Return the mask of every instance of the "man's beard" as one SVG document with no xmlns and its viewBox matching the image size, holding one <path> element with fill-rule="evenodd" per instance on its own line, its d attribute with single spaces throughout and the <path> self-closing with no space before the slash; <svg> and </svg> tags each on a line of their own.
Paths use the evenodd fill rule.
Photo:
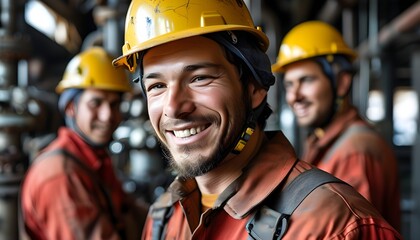
<svg viewBox="0 0 420 240">
<path fill-rule="evenodd" d="M 244 122 L 246 118 L 246 114 L 243 112 L 235 116 L 236 119 L 241 119 L 244 121 L 239 124 L 234 124 L 231 122 L 229 122 L 229 127 L 230 131 L 225 133 L 230 136 L 222 136 L 218 141 L 217 145 L 209 156 L 199 155 L 195 156 L 195 159 L 187 159 L 190 161 L 186 161 L 179 163 L 175 160 L 167 147 L 160 140 L 160 143 L 164 157 L 169 160 L 169 165 L 177 174 L 179 176 L 186 178 L 193 178 L 205 174 L 219 166 L 232 149 L 237 142 L 238 138 L 242 132 L 244 127 Z M 184 158 L 190 158 L 191 146 L 186 146 L 182 147 Z M 193 147 L 200 147 L 199 143 Z"/>
<path fill-rule="evenodd" d="M 170 168 L 175 171 L 178 176 L 186 178 L 193 178 L 204 174 L 212 170 L 217 167 L 224 158 L 224 152 L 223 144 L 219 144 L 215 152 L 212 156 L 207 157 L 202 155 L 198 155 L 194 161 L 188 162 L 178 163 L 172 156 L 170 152 L 167 147 L 162 144 L 161 143 L 163 154 L 168 160 Z M 184 149 L 184 153 L 187 157 L 190 150 L 187 145 Z"/>
<path fill-rule="evenodd" d="M 163 154 L 169 160 L 169 166 L 181 177 L 188 178 L 192 178 L 206 174 L 220 165 L 226 157 L 233 149 L 237 143 L 239 138 L 246 127 L 246 123 L 251 113 L 251 99 L 246 90 L 244 96 L 243 94 L 241 103 L 245 103 L 242 109 L 235 112 L 235 116 L 229 120 L 228 126 L 224 134 L 226 135 L 219 137 L 217 145 L 209 156 L 199 155 L 195 157 L 197 159 L 188 159 L 191 160 L 181 163 L 176 162 L 166 145 L 160 142 Z M 191 146 L 186 146 L 183 148 L 184 158 L 188 158 L 191 150 Z M 219 127 L 221 125 L 216 123 Z"/>
</svg>

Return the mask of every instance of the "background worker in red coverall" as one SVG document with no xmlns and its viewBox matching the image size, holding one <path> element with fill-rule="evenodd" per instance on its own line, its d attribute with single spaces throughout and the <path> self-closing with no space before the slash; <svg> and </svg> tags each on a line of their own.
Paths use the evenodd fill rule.
<svg viewBox="0 0 420 240">
<path fill-rule="evenodd" d="M 262 206 L 276 200 L 285 186 L 298 176 L 306 172 L 313 172 L 311 165 L 297 159 L 293 148 L 281 132 L 263 132 L 267 117 L 272 113 L 267 103 L 267 92 L 275 80 L 271 70 L 271 64 L 265 52 L 269 44 L 268 38 L 259 28 L 255 27 L 245 3 L 239 0 L 173 0 L 169 1 L 133 0 L 127 13 L 123 54 L 113 62 L 116 67 L 125 67 L 134 72 L 139 65 L 139 81 L 147 99 L 150 121 L 171 165 L 179 174 L 167 191 L 151 207 L 143 233 L 143 239 L 248 239 L 249 233 L 255 233 L 254 224 L 246 226 L 248 221 L 258 212 L 265 216 Z M 289 225 L 282 239 L 398 239 L 402 237 L 383 218 L 372 205 L 348 184 L 340 183 L 327 183 L 311 192 L 294 211 L 290 218 Z M 277 239 L 276 235 L 281 233 L 271 217 L 263 224 L 256 215 L 256 222 L 261 223 L 262 235 L 271 235 L 267 238 L 259 235 L 261 239 Z"/>
<path fill-rule="evenodd" d="M 115 69 L 112 65 L 112 57 L 103 49 L 99 47 L 92 47 L 74 57 L 67 66 L 63 78 L 56 88 L 57 93 L 61 94 L 59 101 L 59 109 L 65 114 L 66 126 L 59 129 L 58 137 L 44 149 L 36 158 L 28 171 L 23 183 L 21 195 L 21 204 L 25 228 L 28 235 L 31 239 L 67 240 L 78 239 L 139 239 L 147 212 L 143 205 L 139 205 L 124 192 L 120 182 L 117 178 L 107 148 L 113 133 L 122 119 L 120 112 L 120 104 L 123 93 L 131 91 L 131 87 L 124 71 Z"/>
<path fill-rule="evenodd" d="M 355 52 L 347 46 L 339 32 L 333 27 L 321 21 L 308 21 L 295 26 L 284 38 L 281 44 L 277 61 L 272 67 L 273 71 L 282 73 L 287 102 L 296 116 L 298 125 L 309 130 L 303 154 L 302 159 L 326 171 L 347 182 L 373 203 L 388 222 L 396 228 L 400 230 L 400 193 L 397 162 L 392 149 L 380 135 L 359 115 L 358 111 L 350 102 L 349 93 L 351 88 L 353 75 L 352 61 L 356 56 Z"/>
</svg>

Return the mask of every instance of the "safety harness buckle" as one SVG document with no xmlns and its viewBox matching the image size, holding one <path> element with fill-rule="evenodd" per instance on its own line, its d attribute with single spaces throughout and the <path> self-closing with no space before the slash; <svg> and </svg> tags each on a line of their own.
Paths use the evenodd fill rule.
<svg viewBox="0 0 420 240">
<path fill-rule="evenodd" d="M 277 239 L 281 239 L 286 231 L 290 215 L 280 213 L 265 206 L 261 206 L 263 207 L 248 221 L 246 225 L 246 229 L 249 235 L 249 239 L 260 240 L 273 239 L 273 240 Z"/>
</svg>

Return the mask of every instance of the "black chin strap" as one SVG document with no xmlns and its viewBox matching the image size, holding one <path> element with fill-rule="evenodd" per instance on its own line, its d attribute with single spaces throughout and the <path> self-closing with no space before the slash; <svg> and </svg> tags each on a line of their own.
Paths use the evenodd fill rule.
<svg viewBox="0 0 420 240">
<path fill-rule="evenodd" d="M 347 91 L 342 97 L 337 94 L 338 85 L 338 81 L 341 73 L 346 72 L 350 74 L 353 72 L 353 68 L 351 64 L 348 59 L 344 56 L 340 55 L 326 55 L 328 56 L 316 57 L 315 61 L 320 65 L 323 72 L 327 77 L 330 81 L 330 84 L 332 89 L 333 97 L 332 104 L 332 108 L 326 120 L 322 123 L 320 127 L 323 128 L 330 124 L 335 115 L 341 110 L 344 98 L 347 96 L 350 91 L 350 87 Z M 339 66 L 339 69 L 335 71 L 334 70 L 333 64 Z"/>
<path fill-rule="evenodd" d="M 272 111 L 268 106 L 266 100 L 256 108 L 252 110 L 248 117 L 245 125 L 241 134 L 238 138 L 233 144 L 231 148 L 227 149 L 231 149 L 231 153 L 238 155 L 244 148 L 251 136 L 254 132 L 257 125 L 258 120 L 263 114 L 266 119 L 269 115 L 270 115 Z"/>
<path fill-rule="evenodd" d="M 75 122 L 75 119 L 71 117 L 66 116 L 65 118 L 66 124 L 66 126 L 74 131 L 89 145 L 94 148 L 98 149 L 107 147 L 107 144 L 99 144 L 95 143 L 88 138 L 80 129 Z"/>
</svg>

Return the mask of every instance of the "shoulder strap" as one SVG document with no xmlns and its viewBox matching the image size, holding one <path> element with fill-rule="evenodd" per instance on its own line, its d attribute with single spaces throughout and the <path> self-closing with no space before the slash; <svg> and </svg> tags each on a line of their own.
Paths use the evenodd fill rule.
<svg viewBox="0 0 420 240">
<path fill-rule="evenodd" d="M 49 156 L 59 155 L 59 154 L 63 155 L 68 159 L 69 159 L 78 166 L 82 169 L 89 175 L 93 182 L 96 187 L 98 187 L 103 194 L 106 203 L 107 212 L 109 212 L 111 222 L 114 226 L 118 232 L 120 236 L 126 235 L 119 229 L 117 217 L 116 217 L 113 203 L 112 199 L 111 194 L 107 188 L 103 185 L 101 180 L 96 173 L 87 166 L 79 159 L 75 156 L 66 150 L 61 148 L 42 153 L 37 159 L 37 161 L 41 161 Z"/>
<path fill-rule="evenodd" d="M 364 132 L 372 131 L 372 130 L 369 126 L 360 124 L 353 124 L 353 125 L 349 127 L 338 137 L 330 148 L 324 156 L 322 161 L 328 161 L 333 155 L 339 147 L 343 144 L 346 139 L 354 134 Z"/>
<path fill-rule="evenodd" d="M 172 214 L 172 211 L 173 207 L 165 207 L 167 208 L 154 209 L 151 213 L 151 214 L 153 221 L 152 236 L 152 240 L 161 240 L 164 234 L 166 225 L 169 219 Z"/>
<path fill-rule="evenodd" d="M 264 205 L 258 210 L 256 212 L 246 224 L 246 228 L 249 234 L 249 239 L 263 240 L 274 239 L 281 239 L 286 231 L 288 226 L 288 220 L 295 210 L 300 204 L 313 190 L 322 185 L 328 183 L 344 183 L 343 181 L 317 168 L 313 168 L 304 172 L 296 177 L 284 190 L 280 192 L 280 196 L 274 202 L 273 206 L 268 206 Z"/>
<path fill-rule="evenodd" d="M 157 199 L 150 211 L 151 218 L 153 219 L 152 234 L 152 240 L 158 240 L 163 239 L 164 234 L 167 223 L 173 212 L 173 208 L 172 204 L 169 204 L 170 198 L 170 194 L 166 192 Z"/>
</svg>

